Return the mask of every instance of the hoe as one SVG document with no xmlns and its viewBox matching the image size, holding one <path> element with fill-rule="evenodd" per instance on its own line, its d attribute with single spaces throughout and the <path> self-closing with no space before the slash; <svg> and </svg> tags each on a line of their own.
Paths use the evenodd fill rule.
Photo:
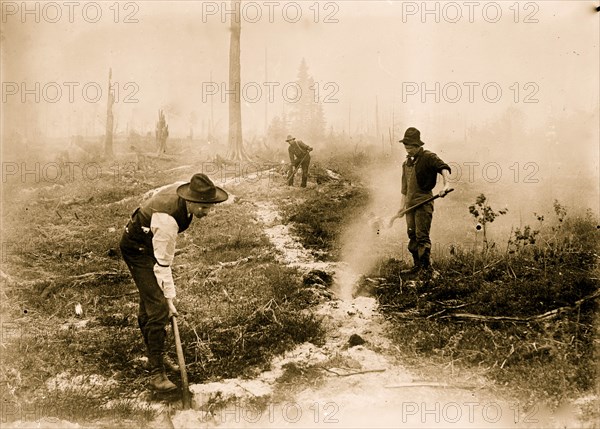
<svg viewBox="0 0 600 429">
<path fill-rule="evenodd" d="M 186 370 L 184 357 L 176 317 L 174 314 L 171 319 L 172 325 L 173 333 L 175 340 L 178 362 L 180 368 L 182 384 L 182 405 L 184 410 L 191 409 L 191 395 L 189 389 L 188 379 Z"/>
</svg>

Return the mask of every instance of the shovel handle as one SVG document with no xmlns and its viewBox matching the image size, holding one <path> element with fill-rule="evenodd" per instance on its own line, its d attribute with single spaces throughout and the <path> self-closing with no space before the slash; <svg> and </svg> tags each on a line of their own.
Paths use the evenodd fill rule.
<svg viewBox="0 0 600 429">
<path fill-rule="evenodd" d="M 172 314 L 171 319 L 172 327 L 175 340 L 178 362 L 180 368 L 182 384 L 182 405 L 184 410 L 191 408 L 191 395 L 189 390 L 189 386 L 185 363 L 182 346 L 180 338 L 176 316 Z"/>
<path fill-rule="evenodd" d="M 395 220 L 399 218 L 403 215 L 430 202 L 440 197 L 440 196 L 441 195 L 437 194 L 420 203 L 419 203 L 400 212 L 390 219 L 389 223 L 388 224 L 388 228 L 392 227 Z M 444 196 L 448 194 L 449 193 L 454 191 L 454 188 L 449 188 Z"/>
</svg>

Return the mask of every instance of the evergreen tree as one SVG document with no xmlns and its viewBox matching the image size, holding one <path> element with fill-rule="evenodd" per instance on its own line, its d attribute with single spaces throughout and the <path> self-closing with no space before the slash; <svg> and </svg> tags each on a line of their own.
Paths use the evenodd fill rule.
<svg viewBox="0 0 600 429">
<path fill-rule="evenodd" d="M 309 69 L 304 58 L 303 58 L 300 64 L 296 82 L 299 94 L 294 103 L 291 103 L 290 123 L 290 130 L 293 135 L 300 139 L 305 139 L 314 142 L 322 139 L 325 133 L 326 122 L 319 92 L 321 89 L 316 84 L 314 79 L 309 73 Z"/>
</svg>

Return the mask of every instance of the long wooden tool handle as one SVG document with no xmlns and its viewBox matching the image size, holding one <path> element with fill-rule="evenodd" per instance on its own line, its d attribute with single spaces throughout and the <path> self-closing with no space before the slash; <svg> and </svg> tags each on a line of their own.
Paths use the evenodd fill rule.
<svg viewBox="0 0 600 429">
<path fill-rule="evenodd" d="M 191 408 L 191 395 L 189 389 L 188 379 L 186 370 L 184 357 L 177 323 L 175 315 L 171 317 L 173 333 L 175 339 L 178 362 L 180 368 L 182 384 L 182 404 L 184 410 Z"/>
<path fill-rule="evenodd" d="M 415 205 L 408 208 L 403 211 L 402 214 L 405 214 L 422 206 L 440 197 L 440 196 L 441 195 L 437 194 Z M 455 190 L 453 188 L 449 188 L 445 195 Z"/>
<path fill-rule="evenodd" d="M 424 205 L 440 197 L 440 196 L 441 195 L 437 194 L 419 203 L 404 210 L 393 217 L 389 220 L 388 227 L 391 228 L 395 220 L 399 218 L 403 215 Z M 455 190 L 453 188 L 449 188 L 445 195 Z"/>
</svg>

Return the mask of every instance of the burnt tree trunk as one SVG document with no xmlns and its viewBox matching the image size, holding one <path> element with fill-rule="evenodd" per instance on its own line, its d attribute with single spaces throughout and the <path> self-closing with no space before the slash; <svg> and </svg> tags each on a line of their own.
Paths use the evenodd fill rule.
<svg viewBox="0 0 600 429">
<path fill-rule="evenodd" d="M 105 157 L 109 159 L 113 157 L 113 134 L 114 118 L 113 114 L 112 109 L 114 102 L 114 96 L 113 91 L 111 87 L 112 69 L 113 68 L 109 69 L 108 88 L 107 116 L 106 123 L 105 136 L 105 140 L 104 153 Z"/>
<path fill-rule="evenodd" d="M 169 135 L 168 125 L 167 125 L 165 116 L 163 110 L 159 110 L 158 116 L 158 120 L 156 124 L 155 134 L 156 138 L 157 156 L 162 156 L 160 155 L 166 154 L 166 142 Z"/>
<path fill-rule="evenodd" d="M 230 32 L 231 30 L 230 43 L 229 68 L 229 87 L 234 93 L 229 100 L 229 149 L 228 158 L 237 161 L 247 160 L 248 158 L 243 145 L 241 109 L 241 75 L 240 52 L 241 21 L 240 0 L 231 0 L 232 7 L 236 12 L 232 14 Z"/>
</svg>

